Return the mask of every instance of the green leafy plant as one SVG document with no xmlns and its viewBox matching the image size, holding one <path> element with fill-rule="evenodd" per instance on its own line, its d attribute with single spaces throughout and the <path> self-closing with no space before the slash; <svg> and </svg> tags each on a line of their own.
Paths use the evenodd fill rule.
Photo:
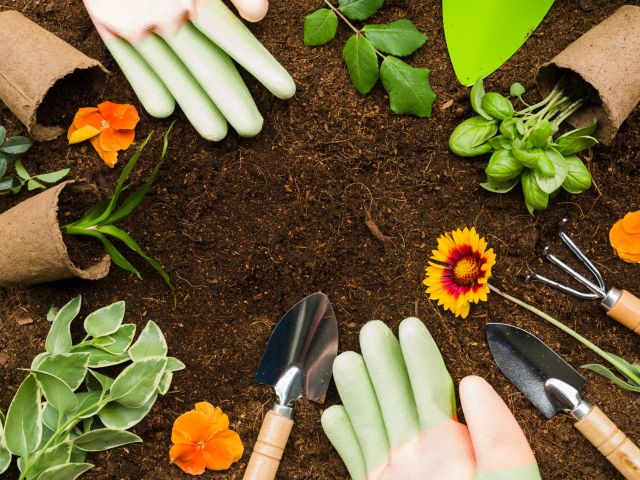
<svg viewBox="0 0 640 480">
<path fill-rule="evenodd" d="M 68 168 L 49 173 L 32 176 L 26 169 L 18 156 L 27 152 L 31 148 L 32 143 L 28 138 L 21 136 L 16 136 L 9 139 L 6 138 L 7 130 L 2 126 L 0 126 L 0 195 L 11 193 L 15 194 L 21 191 L 24 186 L 27 185 L 28 190 L 45 189 L 45 184 L 51 184 L 57 182 L 66 176 L 69 172 Z M 7 176 L 7 170 L 13 164 L 15 172 Z"/>
<path fill-rule="evenodd" d="M 168 138 L 171 130 L 171 126 L 164 136 L 161 157 L 146 182 L 124 200 L 120 201 L 121 195 L 132 186 L 126 183 L 130 175 L 152 135 L 148 136 L 125 166 L 117 182 L 113 195 L 92 207 L 78 220 L 64 226 L 64 231 L 70 235 L 84 235 L 93 237 L 100 240 L 114 263 L 121 268 L 135 274 L 138 278 L 142 278 L 140 273 L 125 257 L 112 242 L 110 238 L 118 240 L 131 250 L 143 258 L 150 266 L 156 270 L 172 291 L 174 301 L 176 305 L 176 295 L 168 274 L 163 268 L 158 261 L 148 256 L 129 234 L 114 224 L 131 214 L 140 204 L 150 189 L 164 161 L 168 147 Z"/>
<path fill-rule="evenodd" d="M 425 68 L 416 68 L 397 58 L 410 55 L 423 46 L 427 39 L 409 19 L 402 19 L 386 24 L 365 24 L 360 30 L 351 21 L 364 21 L 371 17 L 382 7 L 384 0 L 339 0 L 339 7 L 334 6 L 329 0 L 323 0 L 329 8 L 320 8 L 306 17 L 304 24 L 304 45 L 309 46 L 320 46 L 329 42 L 335 37 L 338 26 L 338 17 L 346 23 L 354 33 L 344 45 L 342 56 L 347 66 L 352 83 L 362 95 L 368 94 L 380 79 L 389 96 L 391 110 L 397 114 L 409 114 L 421 117 L 430 117 L 435 96 L 429 82 L 429 70 Z M 380 65 L 378 57 L 382 60 Z"/>
<path fill-rule="evenodd" d="M 174 373 L 186 367 L 178 359 L 167 356 L 168 350 L 164 335 L 154 321 L 149 321 L 134 343 L 136 324 L 123 324 L 126 304 L 122 301 L 102 308 L 88 315 L 84 321 L 85 338 L 74 345 L 70 331 L 70 325 L 80 311 L 82 297 L 78 296 L 58 310 L 52 308 L 47 316 L 51 326 L 45 344 L 45 351 L 34 358 L 27 376 L 18 389 L 9 407 L 6 417 L 0 411 L 0 473 L 6 471 L 15 455 L 20 473 L 19 480 L 73 480 L 94 466 L 85 461 L 88 452 L 102 451 L 143 440 L 128 430 L 142 420 L 153 406 L 158 396 L 168 393 Z M 128 363 L 115 378 L 100 371 L 103 367 L 121 366 Z"/>
<path fill-rule="evenodd" d="M 584 102 L 581 98 L 574 98 L 563 91 L 563 85 L 561 80 L 545 99 L 533 105 L 527 105 L 521 97 L 526 91 L 520 83 L 514 83 L 510 89 L 510 95 L 524 104 L 525 108 L 516 111 L 509 98 L 493 92 L 485 93 L 482 77 L 471 88 L 470 99 L 471 105 L 478 115 L 465 120 L 456 127 L 449 138 L 449 148 L 459 156 L 471 157 L 492 153 L 486 170 L 487 182 L 480 185 L 487 190 L 497 193 L 507 193 L 521 183 L 526 207 L 530 213 L 547 208 L 549 201 L 562 189 L 572 194 L 579 194 L 591 187 L 591 174 L 577 154 L 597 144 L 597 140 L 591 136 L 597 127 L 595 123 L 588 127 L 570 131 L 554 138 L 563 122 L 580 108 Z"/>
</svg>

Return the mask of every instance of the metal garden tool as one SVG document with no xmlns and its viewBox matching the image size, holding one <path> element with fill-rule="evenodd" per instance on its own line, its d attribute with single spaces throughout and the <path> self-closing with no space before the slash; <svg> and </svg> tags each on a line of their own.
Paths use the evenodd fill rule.
<svg viewBox="0 0 640 480">
<path fill-rule="evenodd" d="M 533 279 L 581 299 L 593 300 L 601 299 L 600 305 L 607 313 L 611 317 L 636 333 L 640 334 L 640 299 L 626 290 L 615 288 L 607 289 L 602 275 L 596 267 L 576 245 L 564 231 L 560 230 L 559 236 L 566 245 L 586 267 L 595 279 L 595 282 L 590 280 L 549 252 L 549 247 L 544 248 L 544 257 L 551 263 L 557 266 L 587 288 L 587 292 L 575 289 L 536 273 L 530 274 L 526 280 Z M 561 222 L 561 227 L 566 223 L 566 219 Z"/>
<path fill-rule="evenodd" d="M 491 74 L 510 58 L 520 48 L 541 22 L 552 5 L 554 0 L 443 0 L 443 19 L 446 43 L 454 70 L 459 81 L 464 85 L 472 85 L 479 77 Z"/>
<path fill-rule="evenodd" d="M 337 323 L 333 309 L 327 296 L 321 293 L 314 293 L 294 305 L 280 320 L 273 331 L 255 376 L 257 382 L 275 387 L 277 401 L 265 417 L 244 476 L 243 480 L 274 480 L 287 442 L 294 423 L 293 418 L 293 408 L 296 401 L 302 397 L 318 403 L 324 402 L 332 374 L 332 367 L 338 351 L 338 332 Z"/>
<path fill-rule="evenodd" d="M 582 376 L 537 337 L 525 330 L 509 325 L 498 323 L 488 323 L 487 328 L 487 338 L 491 352 L 498 366 L 503 373 L 534 405 L 548 420 L 561 412 L 568 413 L 577 420 L 575 426 L 585 438 L 591 442 L 626 479 L 640 480 L 640 449 L 597 407 L 582 399 L 579 392 L 586 381 Z"/>
</svg>

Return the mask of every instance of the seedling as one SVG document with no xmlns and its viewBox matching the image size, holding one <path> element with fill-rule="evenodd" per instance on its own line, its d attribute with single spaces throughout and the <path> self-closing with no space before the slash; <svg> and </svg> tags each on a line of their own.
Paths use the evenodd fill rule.
<svg viewBox="0 0 640 480">
<path fill-rule="evenodd" d="M 345 43 L 342 54 L 348 69 L 351 81 L 361 95 L 367 95 L 381 78 L 384 89 L 389 93 L 390 109 L 397 114 L 408 114 L 420 117 L 430 117 L 432 110 L 432 105 L 436 97 L 430 86 L 428 69 L 414 67 L 397 58 L 410 55 L 423 46 L 427 39 L 409 19 L 402 19 L 386 24 L 365 24 L 362 28 L 358 28 L 350 21 L 364 21 L 371 17 L 382 7 L 384 0 L 339 0 L 339 7 L 334 6 L 329 0 L 323 0 L 329 8 L 320 8 L 306 17 L 304 24 L 304 45 L 309 46 L 320 46 L 329 42 L 335 37 L 338 26 L 338 18 L 344 21 L 354 33 Z"/>
</svg>

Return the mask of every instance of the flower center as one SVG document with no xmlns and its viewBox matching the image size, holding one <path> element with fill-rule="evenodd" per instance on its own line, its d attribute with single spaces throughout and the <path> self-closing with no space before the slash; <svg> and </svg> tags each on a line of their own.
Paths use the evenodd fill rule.
<svg viewBox="0 0 640 480">
<path fill-rule="evenodd" d="M 457 283 L 463 285 L 472 285 L 478 278 L 480 271 L 480 261 L 471 257 L 465 257 L 457 262 L 454 268 L 454 278 Z"/>
<path fill-rule="evenodd" d="M 103 119 L 101 123 L 101 128 L 104 130 L 109 128 L 110 126 L 111 125 L 107 122 L 108 121 Z"/>
</svg>

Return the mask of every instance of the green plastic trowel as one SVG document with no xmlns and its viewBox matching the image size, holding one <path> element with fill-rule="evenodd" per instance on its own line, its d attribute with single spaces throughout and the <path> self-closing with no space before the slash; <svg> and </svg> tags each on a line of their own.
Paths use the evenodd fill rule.
<svg viewBox="0 0 640 480">
<path fill-rule="evenodd" d="M 453 67 L 459 81 L 466 86 L 472 85 L 480 76 L 484 77 L 495 71 L 519 49 L 541 22 L 552 5 L 554 0 L 443 0 L 443 17 L 446 42 Z"/>
</svg>

